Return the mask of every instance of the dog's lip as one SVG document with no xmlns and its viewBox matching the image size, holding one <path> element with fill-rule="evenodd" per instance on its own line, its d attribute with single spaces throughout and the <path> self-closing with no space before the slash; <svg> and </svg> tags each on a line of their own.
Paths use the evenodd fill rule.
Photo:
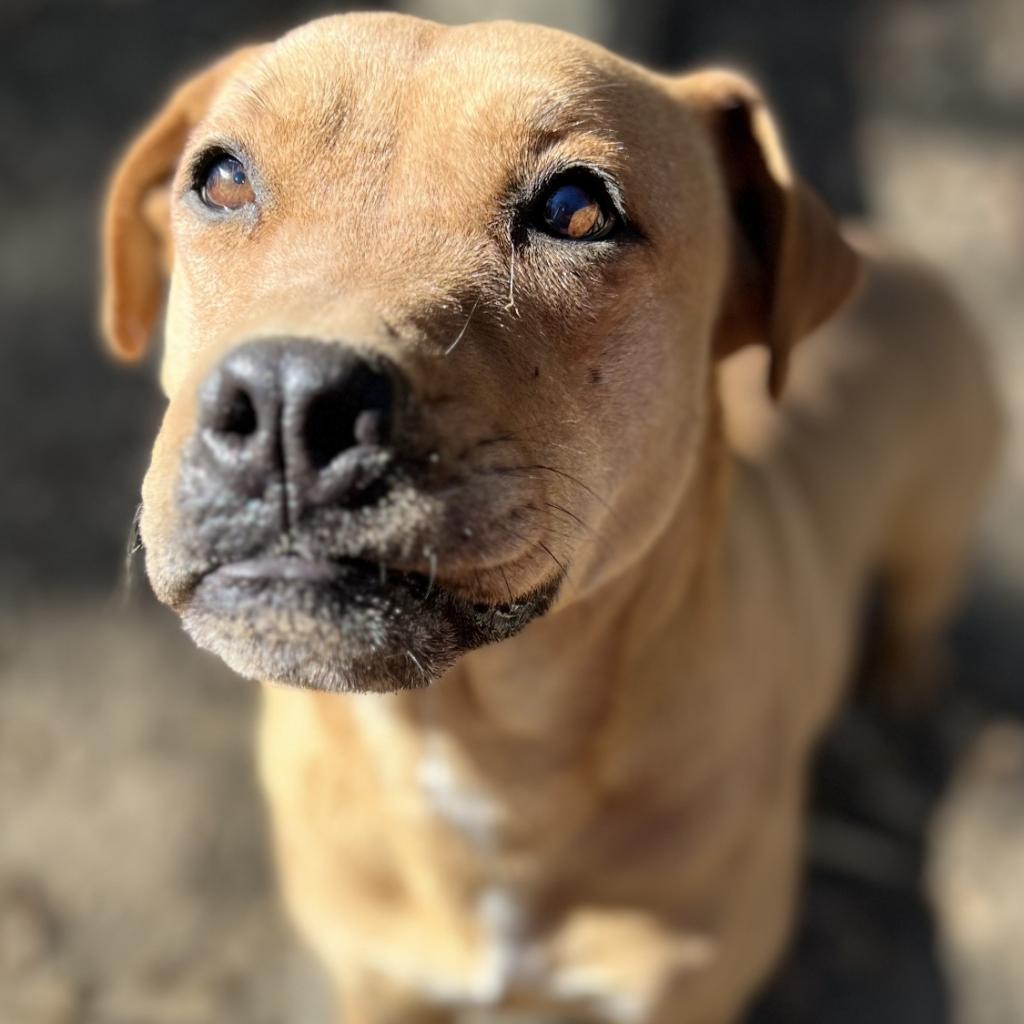
<svg viewBox="0 0 1024 1024">
<path fill-rule="evenodd" d="M 218 564 L 199 576 L 193 589 L 193 594 L 207 581 L 221 587 L 250 589 L 254 587 L 292 585 L 298 588 L 364 591 L 378 591 L 395 586 L 414 592 L 424 601 L 454 600 L 478 612 L 511 613 L 516 606 L 528 600 L 530 595 L 516 598 L 511 602 L 483 600 L 463 594 L 458 584 L 437 579 L 433 573 L 429 574 L 368 558 L 352 557 L 333 557 L 311 558 L 294 553 L 260 556 Z"/>
<path fill-rule="evenodd" d="M 293 554 L 259 556 L 220 564 L 203 575 L 202 579 L 212 580 L 221 585 L 283 584 L 314 588 L 319 587 L 364 589 L 368 588 L 376 589 L 398 584 L 421 591 L 424 596 L 442 589 L 436 581 L 424 574 L 390 566 L 383 561 L 354 557 L 309 557 Z"/>
<path fill-rule="evenodd" d="M 343 577 L 351 564 L 339 561 L 309 559 L 296 555 L 259 557 L 225 564 L 213 571 L 220 579 L 245 581 L 268 580 L 286 580 L 311 583 L 333 583 Z"/>
</svg>

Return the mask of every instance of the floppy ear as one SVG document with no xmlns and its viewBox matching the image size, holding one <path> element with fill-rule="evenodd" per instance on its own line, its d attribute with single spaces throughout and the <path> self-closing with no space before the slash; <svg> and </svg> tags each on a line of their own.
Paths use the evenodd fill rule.
<svg viewBox="0 0 1024 1024">
<path fill-rule="evenodd" d="M 116 169 L 106 199 L 103 226 L 103 290 L 101 320 L 102 331 L 110 351 L 124 360 L 135 360 L 144 353 L 163 300 L 164 283 L 171 261 L 169 216 L 171 180 L 190 132 L 205 114 L 217 92 L 237 66 L 261 49 L 249 46 L 226 57 L 180 86 L 130 147 Z"/>
<path fill-rule="evenodd" d="M 776 399 L 783 390 L 791 350 L 797 341 L 831 316 L 851 293 L 860 279 L 860 259 L 842 237 L 833 218 L 820 199 L 792 172 L 777 128 L 758 89 L 744 77 L 729 71 L 702 71 L 681 81 L 685 96 L 707 126 L 719 163 L 732 221 L 730 267 L 715 337 L 716 351 L 721 357 L 751 342 L 764 342 L 770 349 L 769 391 Z"/>
</svg>

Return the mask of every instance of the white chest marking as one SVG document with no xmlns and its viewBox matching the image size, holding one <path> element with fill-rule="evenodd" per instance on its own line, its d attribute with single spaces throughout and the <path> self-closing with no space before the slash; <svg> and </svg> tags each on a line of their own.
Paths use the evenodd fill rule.
<svg viewBox="0 0 1024 1024">
<path fill-rule="evenodd" d="M 495 864 L 499 829 L 502 822 L 502 808 L 487 793 L 459 778 L 453 767 L 453 759 L 444 737 L 431 729 L 426 736 L 423 755 L 418 766 L 418 783 L 432 810 L 470 846 L 481 862 L 481 873 L 486 880 L 476 901 L 475 912 L 486 937 L 480 969 L 467 987 L 466 996 L 471 1003 L 485 1006 L 495 1004 L 507 995 L 514 981 L 523 974 L 525 953 L 525 924 L 522 904 L 511 887 L 497 877 Z"/>
<path fill-rule="evenodd" d="M 447 741 L 433 731 L 426 735 L 423 754 L 418 765 L 417 780 L 433 811 L 446 822 L 481 855 L 491 857 L 496 851 L 497 832 L 501 815 L 498 805 L 485 793 L 459 780 L 452 767 L 452 758 L 445 748 Z"/>
<path fill-rule="evenodd" d="M 393 755 L 404 747 L 403 734 L 409 723 L 395 715 L 386 697 L 365 697 L 353 702 L 359 724 L 373 749 L 381 776 L 390 785 L 406 791 L 412 804 L 417 787 L 430 812 L 450 826 L 479 860 L 483 881 L 473 909 L 485 938 L 476 970 L 466 978 L 411 977 L 409 970 L 394 962 L 378 963 L 378 968 L 399 975 L 433 997 L 454 1005 L 494 1006 L 507 995 L 516 979 L 522 976 L 526 960 L 524 936 L 525 925 L 521 902 L 511 887 L 498 877 L 495 868 L 498 834 L 502 818 L 501 807 L 487 793 L 460 778 L 454 767 L 455 761 L 447 739 L 428 723 L 423 723 L 423 752 L 416 766 L 414 778 L 408 778 L 408 766 Z"/>
</svg>

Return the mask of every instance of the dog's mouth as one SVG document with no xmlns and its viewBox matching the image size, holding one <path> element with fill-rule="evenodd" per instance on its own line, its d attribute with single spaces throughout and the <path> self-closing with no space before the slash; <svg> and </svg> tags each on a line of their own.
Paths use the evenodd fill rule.
<svg viewBox="0 0 1024 1024">
<path fill-rule="evenodd" d="M 290 554 L 253 558 L 219 565 L 201 577 L 180 609 L 185 627 L 199 645 L 213 652 L 242 676 L 329 691 L 392 691 L 426 686 L 441 676 L 460 655 L 481 646 L 509 638 L 551 607 L 561 579 L 552 579 L 528 595 L 502 604 L 469 599 L 425 573 L 391 569 L 382 563 L 360 558 L 317 559 Z"/>
</svg>

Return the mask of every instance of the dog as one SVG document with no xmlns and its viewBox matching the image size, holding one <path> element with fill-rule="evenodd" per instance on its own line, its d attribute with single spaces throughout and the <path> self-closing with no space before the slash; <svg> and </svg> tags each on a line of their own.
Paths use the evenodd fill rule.
<svg viewBox="0 0 1024 1024">
<path fill-rule="evenodd" d="M 1000 413 L 975 329 L 936 274 L 866 235 L 845 234 L 791 167 L 767 103 L 752 81 L 728 69 L 659 75 L 554 29 L 499 22 L 447 28 L 398 14 L 332 16 L 229 56 L 184 84 L 129 149 L 113 179 L 105 219 L 104 333 L 119 357 L 139 358 L 159 318 L 169 275 L 161 382 L 169 402 L 143 486 L 141 532 L 151 585 L 199 644 L 266 688 L 260 754 L 286 901 L 301 932 L 326 964 L 346 1024 L 442 1024 L 475 1007 L 605 1024 L 726 1024 L 739 1019 L 783 950 L 794 908 L 809 757 L 845 690 L 868 588 L 881 587 L 885 662 L 905 685 L 927 673 L 937 639 L 955 604 L 976 514 L 999 449 Z"/>
</svg>

